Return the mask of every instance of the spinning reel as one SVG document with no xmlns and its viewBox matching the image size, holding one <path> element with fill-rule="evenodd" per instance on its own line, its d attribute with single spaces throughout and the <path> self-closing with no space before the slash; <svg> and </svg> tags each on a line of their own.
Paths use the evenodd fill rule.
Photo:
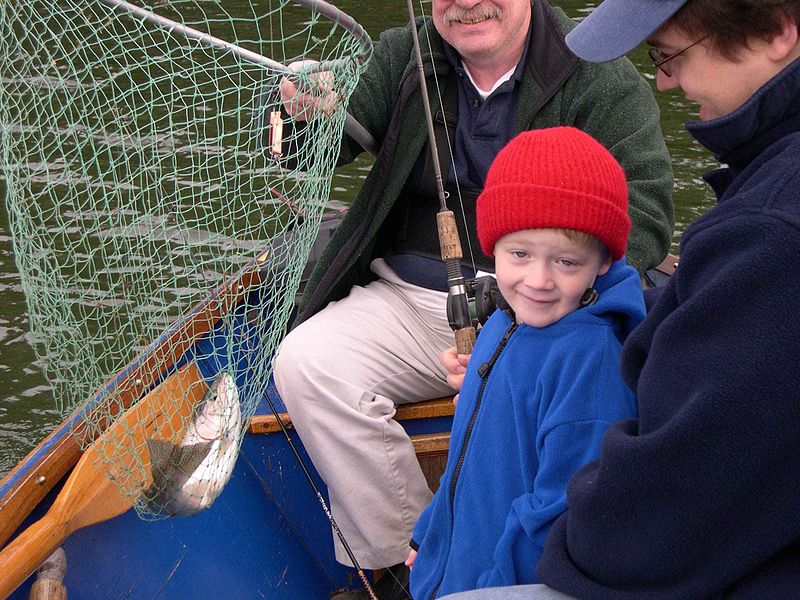
<svg viewBox="0 0 800 600">
<path fill-rule="evenodd" d="M 489 275 L 466 280 L 464 285 L 467 298 L 469 317 L 473 327 L 477 328 L 483 325 L 492 313 L 497 309 L 506 310 L 510 308 L 500 292 L 496 279 L 492 276 Z M 450 300 L 454 297 L 449 294 L 447 304 L 447 315 L 451 328 L 458 324 L 453 314 L 455 302 Z"/>
</svg>

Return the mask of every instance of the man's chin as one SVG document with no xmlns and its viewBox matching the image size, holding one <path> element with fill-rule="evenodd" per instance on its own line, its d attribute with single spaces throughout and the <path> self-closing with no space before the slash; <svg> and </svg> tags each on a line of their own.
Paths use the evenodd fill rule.
<svg viewBox="0 0 800 600">
<path fill-rule="evenodd" d="M 492 63 L 498 52 L 497 47 L 493 46 L 487 46 L 484 39 L 475 39 L 476 43 L 470 43 L 470 40 L 462 40 L 459 45 L 452 44 L 456 49 L 462 60 L 469 66 L 471 64 L 481 64 Z"/>
</svg>

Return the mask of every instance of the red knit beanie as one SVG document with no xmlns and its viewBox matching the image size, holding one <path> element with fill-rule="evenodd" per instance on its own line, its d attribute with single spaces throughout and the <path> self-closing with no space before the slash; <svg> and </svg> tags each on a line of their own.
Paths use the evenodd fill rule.
<svg viewBox="0 0 800 600">
<path fill-rule="evenodd" d="M 623 169 L 608 150 L 586 133 L 571 127 L 557 127 L 523 132 L 509 142 L 498 154 L 489 169 L 485 186 L 477 201 L 477 231 L 482 250 L 492 257 L 495 243 L 505 235 L 519 230 L 541 228 L 565 228 L 592 234 L 607 246 L 614 260 L 621 258 L 625 253 L 631 223 L 627 213 L 628 197 L 626 178 Z"/>
</svg>

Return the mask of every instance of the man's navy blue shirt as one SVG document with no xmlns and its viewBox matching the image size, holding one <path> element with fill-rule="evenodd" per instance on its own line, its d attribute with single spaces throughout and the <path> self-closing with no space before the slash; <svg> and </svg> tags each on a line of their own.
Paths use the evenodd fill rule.
<svg viewBox="0 0 800 600">
<path fill-rule="evenodd" d="M 484 101 L 470 79 L 455 48 L 444 42 L 444 51 L 459 79 L 458 94 L 458 123 L 456 129 L 454 155 L 455 171 L 449 170 L 447 180 L 448 184 L 455 184 L 454 171 L 457 176 L 459 186 L 465 188 L 482 189 L 490 165 L 498 153 L 515 136 L 515 118 L 528 50 L 528 40 L 526 40 L 523 53 L 511 78 L 502 84 Z"/>
</svg>

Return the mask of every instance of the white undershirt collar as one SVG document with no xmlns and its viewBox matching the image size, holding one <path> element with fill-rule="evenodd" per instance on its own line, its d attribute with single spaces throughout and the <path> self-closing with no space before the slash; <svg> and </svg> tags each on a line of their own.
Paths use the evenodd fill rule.
<svg viewBox="0 0 800 600">
<path fill-rule="evenodd" d="M 467 75 L 475 88 L 483 100 L 485 100 L 500 86 L 507 81 L 511 79 L 517 67 L 516 65 L 500 77 L 494 84 L 490 90 L 486 91 L 482 90 L 476 83 L 467 65 L 462 60 L 462 65 Z"/>
</svg>

